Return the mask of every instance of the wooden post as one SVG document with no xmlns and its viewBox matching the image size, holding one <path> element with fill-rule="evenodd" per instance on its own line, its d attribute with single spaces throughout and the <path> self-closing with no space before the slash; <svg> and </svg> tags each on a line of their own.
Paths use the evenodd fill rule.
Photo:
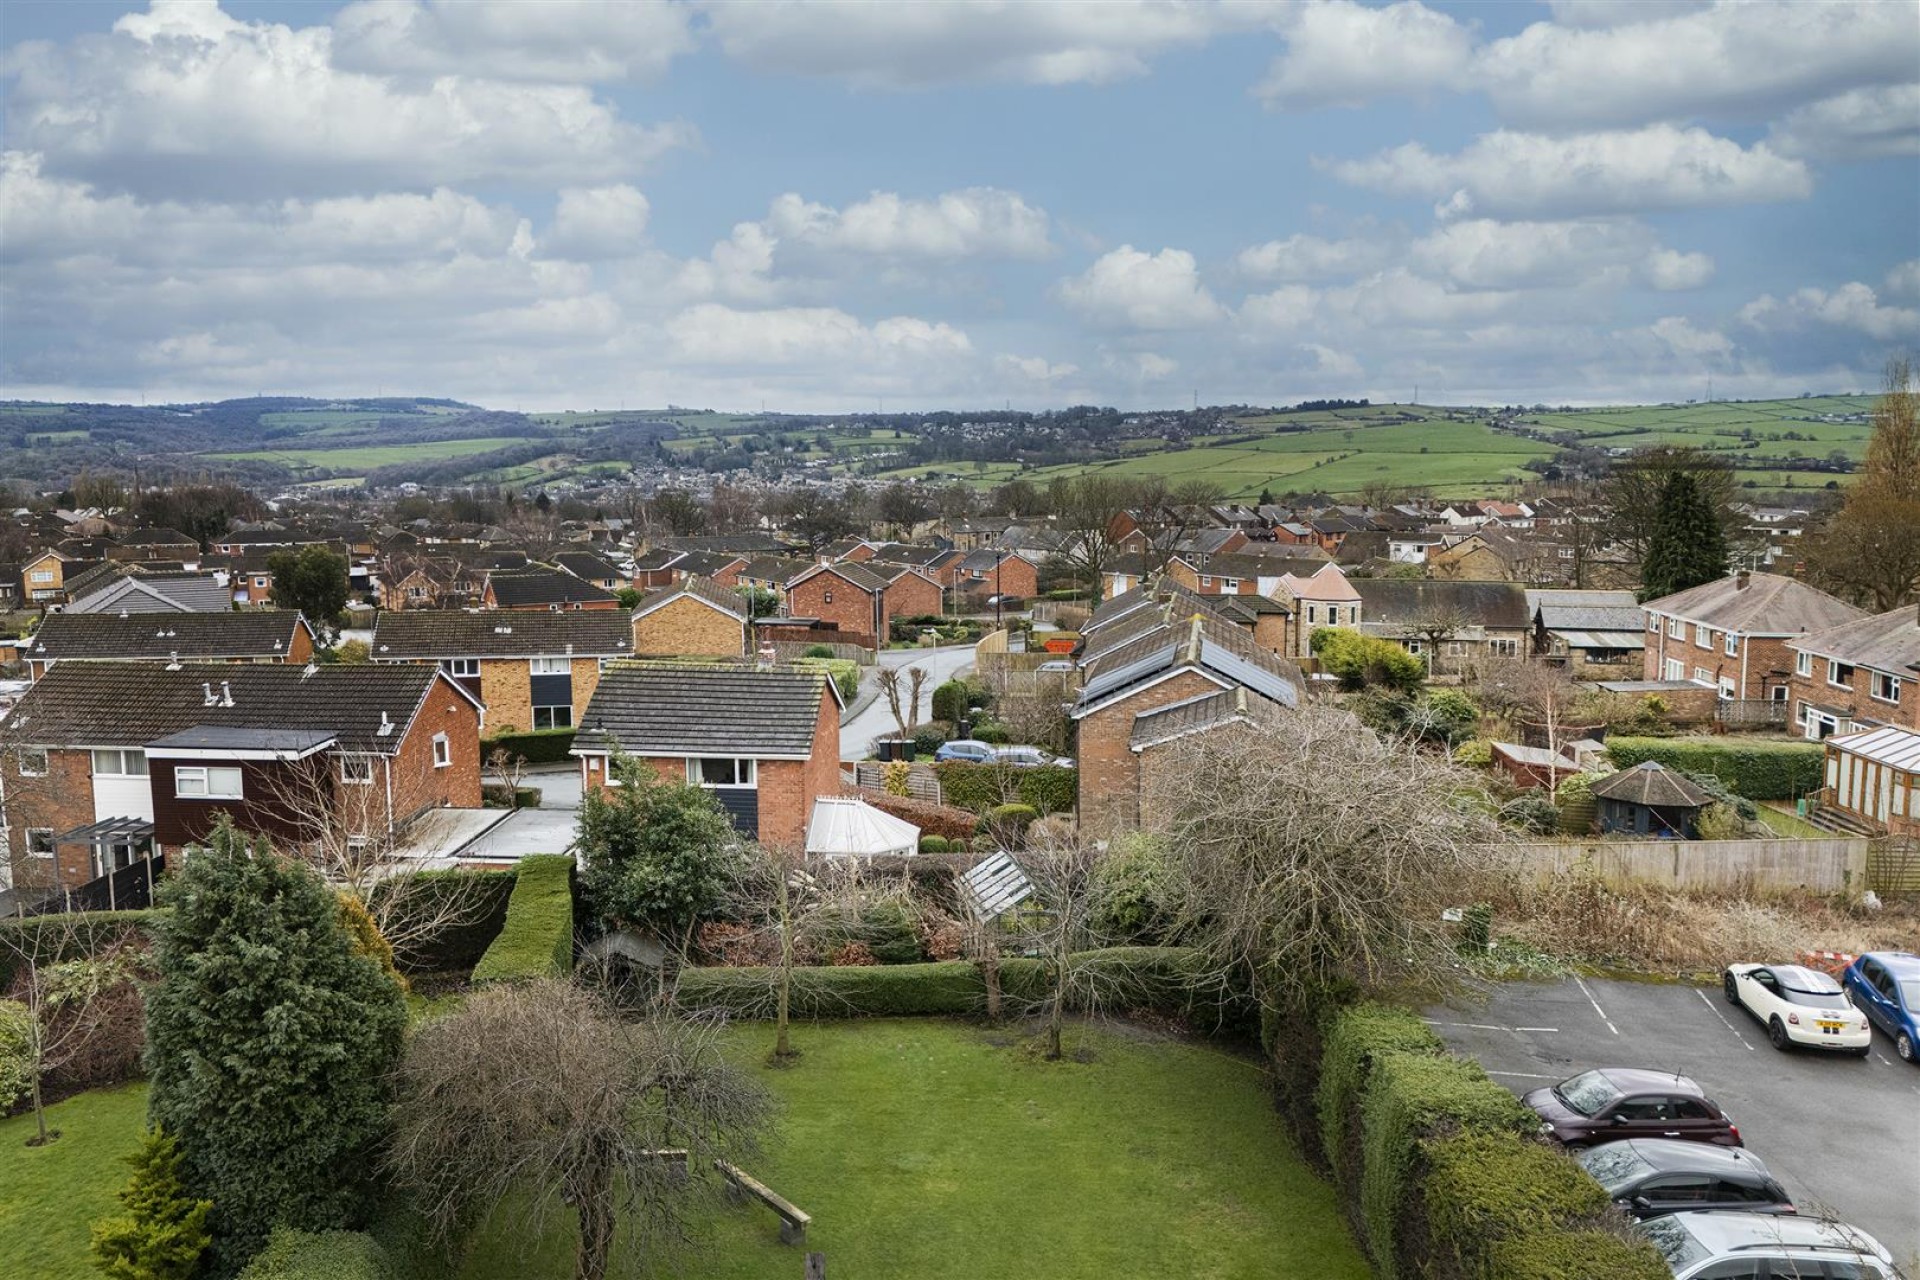
<svg viewBox="0 0 1920 1280">
<path fill-rule="evenodd" d="M 805 1280 L 826 1280 L 826 1266 L 824 1254 L 820 1252 L 811 1252 L 806 1255 L 805 1264 Z"/>
</svg>

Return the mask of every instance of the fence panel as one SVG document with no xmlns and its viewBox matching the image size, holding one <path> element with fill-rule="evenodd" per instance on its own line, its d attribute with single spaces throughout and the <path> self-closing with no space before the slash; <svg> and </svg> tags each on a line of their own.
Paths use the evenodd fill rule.
<svg viewBox="0 0 1920 1280">
<path fill-rule="evenodd" d="M 1796 888 L 1838 893 L 1866 886 L 1871 840 L 1838 838 L 1819 840 L 1644 841 L 1608 840 L 1528 843 L 1516 848 L 1521 860 L 1537 879 L 1548 882 L 1568 874 L 1583 860 L 1589 861 L 1602 878 L 1611 882 L 1652 884 L 1684 889 L 1737 890 L 1752 888 Z"/>
</svg>

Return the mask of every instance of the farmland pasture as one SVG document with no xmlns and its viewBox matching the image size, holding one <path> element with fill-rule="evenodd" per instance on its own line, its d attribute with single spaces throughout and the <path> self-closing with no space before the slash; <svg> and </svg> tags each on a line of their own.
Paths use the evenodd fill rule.
<svg viewBox="0 0 1920 1280">
<path fill-rule="evenodd" d="M 492 451 L 523 443 L 523 439 L 511 437 L 482 437 L 478 438 L 431 441 L 402 445 L 325 448 L 268 449 L 208 454 L 210 458 L 243 461 L 270 461 L 297 468 L 322 468 L 359 471 L 409 462 L 438 461 Z"/>
</svg>

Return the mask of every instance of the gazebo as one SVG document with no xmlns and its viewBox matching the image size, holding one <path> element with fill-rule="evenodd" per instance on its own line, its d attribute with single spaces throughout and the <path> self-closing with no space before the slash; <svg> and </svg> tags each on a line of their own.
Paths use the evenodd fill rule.
<svg viewBox="0 0 1920 1280">
<path fill-rule="evenodd" d="M 1699 811 L 1714 801 L 1713 797 L 1682 775 L 1654 761 L 1647 761 L 1617 772 L 1593 784 L 1591 789 L 1597 805 L 1601 832 L 1672 838 L 1693 839 Z"/>
<path fill-rule="evenodd" d="M 853 797 L 841 796 L 817 797 L 807 833 L 807 853 L 832 857 L 908 856 L 918 853 L 920 834 L 918 827 Z"/>
</svg>

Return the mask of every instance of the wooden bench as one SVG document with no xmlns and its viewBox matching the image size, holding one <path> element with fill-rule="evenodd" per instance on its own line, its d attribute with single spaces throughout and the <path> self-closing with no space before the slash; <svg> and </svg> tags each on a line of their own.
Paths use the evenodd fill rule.
<svg viewBox="0 0 1920 1280">
<path fill-rule="evenodd" d="M 730 1163 L 716 1159 L 713 1165 L 727 1182 L 727 1193 L 730 1200 L 739 1203 L 750 1197 L 758 1200 L 774 1211 L 781 1218 L 780 1239 L 783 1244 L 803 1243 L 811 1217 L 763 1184 Z"/>
<path fill-rule="evenodd" d="M 689 1150 L 682 1148 L 664 1148 L 646 1151 L 641 1154 L 661 1162 L 666 1166 L 668 1181 L 676 1185 L 684 1185 L 687 1181 L 689 1173 Z"/>
</svg>

